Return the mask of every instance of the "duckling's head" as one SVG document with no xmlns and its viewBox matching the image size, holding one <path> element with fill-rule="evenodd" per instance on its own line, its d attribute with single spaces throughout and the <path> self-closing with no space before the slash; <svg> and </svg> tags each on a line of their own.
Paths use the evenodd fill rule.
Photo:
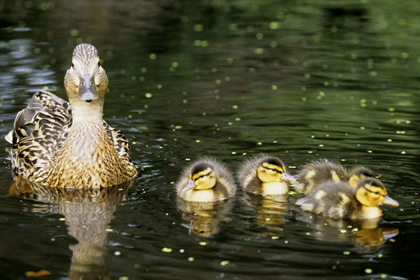
<svg viewBox="0 0 420 280">
<path fill-rule="evenodd" d="M 97 49 L 89 44 L 84 43 L 77 45 L 73 52 L 71 67 L 66 72 L 64 83 L 71 105 L 86 103 L 98 103 L 103 104 L 103 100 L 108 88 L 108 78 L 105 71 L 102 67 L 100 61 Z"/>
<path fill-rule="evenodd" d="M 355 168 L 350 171 L 348 182 L 351 186 L 356 187 L 357 187 L 359 182 L 364 179 L 369 178 L 376 178 L 376 174 L 370 169 L 366 167 L 361 166 Z"/>
<path fill-rule="evenodd" d="M 191 179 L 188 183 L 182 190 L 183 192 L 191 189 L 198 190 L 203 190 L 210 189 L 214 188 L 217 182 L 217 177 L 215 173 L 214 169 L 210 164 L 206 163 L 200 163 L 198 164 L 193 166 L 190 173 L 190 179 Z"/>
<path fill-rule="evenodd" d="M 290 175 L 286 172 L 286 168 L 283 162 L 279 159 L 275 157 L 264 157 L 260 162 L 257 169 L 257 176 L 263 183 L 267 183 L 283 181 L 292 181 L 295 179 Z"/>
<path fill-rule="evenodd" d="M 384 185 L 378 180 L 374 178 L 368 178 L 360 181 L 357 187 L 356 194 L 357 199 L 362 205 L 367 206 L 371 206 L 388 205 L 396 207 L 399 206 L 399 203 L 387 195 L 387 192 Z"/>
</svg>

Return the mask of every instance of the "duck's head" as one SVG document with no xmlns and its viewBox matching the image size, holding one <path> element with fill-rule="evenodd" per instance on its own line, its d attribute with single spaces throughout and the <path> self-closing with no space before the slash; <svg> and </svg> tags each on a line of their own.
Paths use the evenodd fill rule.
<svg viewBox="0 0 420 280">
<path fill-rule="evenodd" d="M 80 44 L 74 49 L 72 59 L 72 65 L 67 71 L 65 77 L 64 84 L 71 104 L 84 103 L 93 103 L 98 102 L 102 103 L 108 88 L 108 78 L 105 71 L 101 65 L 97 49 L 89 44 L 84 43 Z"/>
<path fill-rule="evenodd" d="M 350 171 L 348 182 L 351 186 L 356 187 L 357 187 L 359 182 L 364 179 L 369 178 L 376 178 L 376 174 L 370 169 L 366 167 L 360 166 L 358 167 L 356 167 Z"/>
<path fill-rule="evenodd" d="M 367 206 L 371 206 L 388 205 L 396 207 L 399 206 L 399 203 L 387 195 L 387 192 L 384 185 L 378 180 L 374 178 L 368 178 L 360 181 L 357 187 L 356 192 L 356 198 L 362 205 Z"/>
<path fill-rule="evenodd" d="M 265 157 L 259 164 L 257 170 L 257 176 L 263 183 L 267 183 L 283 181 L 295 181 L 294 177 L 286 172 L 286 168 L 283 162 L 279 159 L 275 157 Z"/>
<path fill-rule="evenodd" d="M 184 192 L 192 189 L 197 190 L 203 190 L 210 189 L 214 188 L 217 182 L 217 176 L 213 167 L 209 164 L 205 163 L 200 163 L 202 164 L 195 165 L 192 169 L 190 173 L 190 180 L 186 186 L 181 190 Z"/>
</svg>

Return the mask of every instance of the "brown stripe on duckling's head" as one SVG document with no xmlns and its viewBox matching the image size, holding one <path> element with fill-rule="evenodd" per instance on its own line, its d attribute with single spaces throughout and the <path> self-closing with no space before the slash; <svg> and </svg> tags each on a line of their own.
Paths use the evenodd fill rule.
<svg viewBox="0 0 420 280">
<path fill-rule="evenodd" d="M 258 167 L 257 170 L 257 175 L 260 180 L 265 183 L 269 182 L 288 181 L 294 180 L 293 176 L 289 175 L 286 170 L 286 168 L 283 162 L 279 159 L 275 157 L 266 157 L 260 162 Z"/>
<path fill-rule="evenodd" d="M 375 172 L 368 168 L 363 166 L 359 166 L 354 168 L 349 172 L 349 177 L 348 182 L 351 186 L 356 187 L 361 180 L 368 178 L 376 178 L 377 176 L 375 173 Z"/>
</svg>

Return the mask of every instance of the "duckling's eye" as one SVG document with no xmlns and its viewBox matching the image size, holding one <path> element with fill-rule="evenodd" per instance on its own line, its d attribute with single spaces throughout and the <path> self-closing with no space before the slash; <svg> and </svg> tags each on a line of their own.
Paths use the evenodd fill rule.
<svg viewBox="0 0 420 280">
<path fill-rule="evenodd" d="M 71 67 L 74 68 L 74 63 L 73 64 L 72 62 Z"/>
<path fill-rule="evenodd" d="M 101 64 L 99 60 L 98 63 L 98 67 L 101 67 Z"/>
</svg>

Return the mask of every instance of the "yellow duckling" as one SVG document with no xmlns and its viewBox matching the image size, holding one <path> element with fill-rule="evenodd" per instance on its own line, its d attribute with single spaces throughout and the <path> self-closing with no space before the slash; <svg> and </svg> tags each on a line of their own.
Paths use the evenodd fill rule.
<svg viewBox="0 0 420 280">
<path fill-rule="evenodd" d="M 286 194 L 289 189 L 287 181 L 292 181 L 294 180 L 293 176 L 289 175 L 283 162 L 279 158 L 271 156 L 261 155 L 245 161 L 242 165 L 238 173 L 238 178 L 244 191 L 259 195 L 279 195 Z"/>
<path fill-rule="evenodd" d="M 203 158 L 193 163 L 184 170 L 176 184 L 176 188 L 178 195 L 186 201 L 205 202 L 212 202 L 227 199 L 233 197 L 236 191 L 236 187 L 231 172 L 220 162 L 212 158 Z"/>
<path fill-rule="evenodd" d="M 96 48 L 89 44 L 79 44 L 74 50 L 72 58 L 72 65 L 66 72 L 64 83 L 69 102 L 64 100 L 49 92 L 42 91 L 35 93 L 29 103 L 28 107 L 19 112 L 15 120 L 13 129 L 5 138 L 13 145 L 10 154 L 12 168 L 17 187 L 28 184 L 62 188 L 102 188 L 122 184 L 136 177 L 137 171 L 129 156 L 129 143 L 121 131 L 111 127 L 102 118 L 104 99 L 108 89 L 108 79 L 105 71 L 101 64 Z"/>
<path fill-rule="evenodd" d="M 356 189 L 347 183 L 338 183 L 330 182 L 309 191 L 306 197 L 299 199 L 296 204 L 301 206 L 303 210 L 315 213 L 327 218 L 338 219 L 374 219 L 382 216 L 382 212 L 378 206 L 381 205 L 399 206 L 399 203 L 388 196 L 384 185 L 378 180 L 374 178 L 368 178 L 360 181 L 357 186 Z"/>
<path fill-rule="evenodd" d="M 311 190 L 330 181 L 336 183 L 343 182 L 347 182 L 354 187 L 357 186 L 359 181 L 366 178 L 376 178 L 376 175 L 373 171 L 366 167 L 361 166 L 353 168 L 349 174 L 345 168 L 341 164 L 325 160 L 318 160 L 305 165 L 304 165 L 299 174 L 295 175 L 295 181 L 291 184 L 297 192 L 307 194 Z"/>
</svg>

